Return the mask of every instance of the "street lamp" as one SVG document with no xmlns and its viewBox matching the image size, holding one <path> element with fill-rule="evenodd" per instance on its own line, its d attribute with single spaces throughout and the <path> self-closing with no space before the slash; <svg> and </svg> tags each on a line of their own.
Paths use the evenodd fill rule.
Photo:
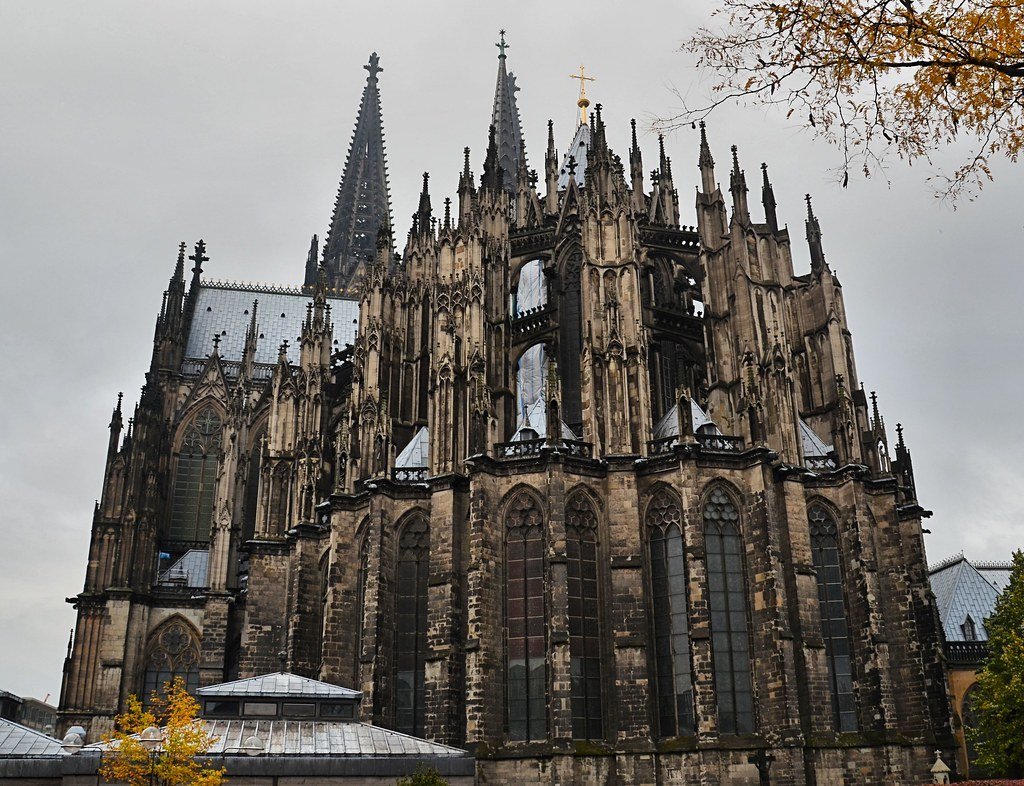
<svg viewBox="0 0 1024 786">
<path fill-rule="evenodd" d="M 148 753 L 150 766 L 149 779 L 151 786 L 155 783 L 156 765 L 159 749 L 163 740 L 163 735 L 161 729 L 155 726 L 149 726 L 141 732 L 139 738 L 141 743 Z"/>
<path fill-rule="evenodd" d="M 70 755 L 76 754 L 83 747 L 84 743 L 82 736 L 72 730 L 62 739 L 61 746 L 64 752 Z"/>
<path fill-rule="evenodd" d="M 264 744 L 259 738 L 254 735 L 251 735 L 244 740 L 240 749 L 245 752 L 247 756 L 256 756 L 264 751 Z"/>
</svg>

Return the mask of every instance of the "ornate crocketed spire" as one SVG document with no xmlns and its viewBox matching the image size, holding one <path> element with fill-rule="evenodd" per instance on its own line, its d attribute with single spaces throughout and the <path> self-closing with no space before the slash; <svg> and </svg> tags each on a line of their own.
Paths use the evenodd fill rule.
<svg viewBox="0 0 1024 786">
<path fill-rule="evenodd" d="M 503 187 L 513 196 L 516 189 L 516 175 L 521 165 L 525 165 L 525 158 L 521 161 L 524 152 L 520 120 L 515 94 L 519 89 L 515 83 L 515 76 L 506 70 L 506 50 L 511 47 L 505 41 L 505 30 L 499 30 L 500 40 L 496 45 L 499 49 L 498 70 L 491 122 L 491 126 L 495 129 L 498 159 L 503 173 Z"/>
<path fill-rule="evenodd" d="M 703 120 L 700 123 L 700 146 L 698 164 L 702 178 L 702 187 L 703 193 L 710 194 L 714 192 L 716 188 L 714 172 L 714 161 L 710 149 L 707 137 L 705 124 Z"/>
<path fill-rule="evenodd" d="M 810 193 L 805 196 L 807 207 L 806 234 L 810 252 L 812 272 L 816 273 L 822 270 L 825 266 L 825 262 L 821 239 L 821 232 L 820 225 L 813 211 Z"/>
<path fill-rule="evenodd" d="M 364 261 L 374 256 L 377 230 L 383 221 L 392 226 L 390 200 L 378 79 L 381 69 L 378 55 L 373 53 L 364 67 L 369 73 L 363 94 L 327 237 L 323 249 L 323 262 L 331 288 L 350 291 L 360 276 Z M 307 269 L 305 285 L 315 286 L 316 272 Z"/>
<path fill-rule="evenodd" d="M 763 177 L 762 192 L 762 203 L 765 211 L 766 223 L 773 232 L 778 232 L 778 222 L 776 210 L 776 202 L 773 189 L 768 174 L 768 168 L 766 163 L 762 163 L 761 168 Z"/>
</svg>

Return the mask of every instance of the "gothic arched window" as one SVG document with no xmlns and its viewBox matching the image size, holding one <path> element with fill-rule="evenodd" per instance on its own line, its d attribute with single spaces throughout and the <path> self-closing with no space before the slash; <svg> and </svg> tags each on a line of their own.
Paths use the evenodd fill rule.
<svg viewBox="0 0 1024 786">
<path fill-rule="evenodd" d="M 167 537 L 170 541 L 186 544 L 205 544 L 209 542 L 215 496 L 218 467 L 222 443 L 222 421 L 213 407 L 206 407 L 185 428 L 177 458 L 170 522 Z"/>
<path fill-rule="evenodd" d="M 429 525 L 425 518 L 417 515 L 402 528 L 398 544 L 396 604 L 395 655 L 395 729 L 414 736 L 422 736 L 424 732 L 425 708 L 425 660 L 427 653 L 429 547 Z"/>
<path fill-rule="evenodd" d="M 180 619 L 172 619 L 162 625 L 152 637 L 147 649 L 143 685 L 143 701 L 148 706 L 152 703 L 154 694 L 162 694 L 167 684 L 179 677 L 183 680 L 187 691 L 194 694 L 199 685 L 199 648 L 194 634 L 189 625 Z"/>
<path fill-rule="evenodd" d="M 686 574 L 682 530 L 682 515 L 677 499 L 663 490 L 656 495 L 647 509 L 646 520 L 650 557 L 653 611 L 654 653 L 658 715 L 658 728 L 661 736 L 668 737 L 694 733 L 693 685 L 689 634 Z"/>
<path fill-rule="evenodd" d="M 511 740 L 542 740 L 546 738 L 546 697 L 547 691 L 546 656 L 546 619 L 544 577 L 544 532 L 541 512 L 533 496 L 521 491 L 508 509 L 506 523 L 506 551 L 505 555 L 506 595 L 505 607 L 507 668 L 506 695 L 508 735 Z"/>
<path fill-rule="evenodd" d="M 363 535 L 359 548 L 359 553 L 357 573 L 355 618 L 356 626 L 354 657 L 354 679 L 357 684 L 360 680 L 360 667 L 365 619 L 366 588 L 369 570 L 369 531 Z"/>
<path fill-rule="evenodd" d="M 809 511 L 809 519 L 813 562 L 817 577 L 820 616 L 827 660 L 834 721 L 838 732 L 857 730 L 856 707 L 853 684 L 851 649 L 839 552 L 837 526 L 831 515 L 820 505 L 813 505 Z"/>
<path fill-rule="evenodd" d="M 742 542 L 739 527 L 739 511 L 724 490 L 717 488 L 711 491 L 703 510 L 713 667 L 717 699 L 719 731 L 723 733 L 746 733 L 754 731 L 754 717 L 747 604 L 744 575 Z"/>
<path fill-rule="evenodd" d="M 566 533 L 570 660 L 573 737 L 577 739 L 599 739 L 603 737 L 598 569 L 597 517 L 593 507 L 583 495 L 575 495 L 566 506 Z"/>
</svg>

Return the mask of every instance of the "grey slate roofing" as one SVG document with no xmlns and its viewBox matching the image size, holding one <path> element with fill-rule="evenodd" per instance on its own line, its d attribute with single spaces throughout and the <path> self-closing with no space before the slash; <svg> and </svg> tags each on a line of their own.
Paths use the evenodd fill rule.
<svg viewBox="0 0 1024 786">
<path fill-rule="evenodd" d="M 297 698 L 346 699 L 358 699 L 362 693 L 358 691 L 285 672 L 278 672 L 210 686 L 198 689 L 197 693 L 201 698 L 222 697 L 274 697 Z"/>
<path fill-rule="evenodd" d="M 667 411 L 654 427 L 654 439 L 660 439 L 679 435 L 678 403 Z M 691 418 L 695 434 L 702 426 L 709 426 L 711 433 L 718 434 L 722 433 L 708 415 L 696 402 L 691 399 Z"/>
<path fill-rule="evenodd" d="M 200 549 L 191 549 L 160 575 L 158 584 L 162 585 L 181 586 L 196 588 L 206 588 L 207 582 L 209 551 Z"/>
<path fill-rule="evenodd" d="M 185 353 L 186 358 L 204 359 L 211 353 L 214 334 L 220 335 L 219 354 L 224 361 L 237 361 L 241 359 L 254 300 L 259 300 L 257 316 L 258 336 L 255 363 L 276 364 L 281 343 L 289 341 L 288 359 L 293 363 L 297 362 L 299 350 L 297 342 L 306 313 L 306 307 L 313 297 L 297 290 L 266 290 L 262 287 L 244 284 L 230 285 L 213 282 L 203 282 L 200 287 Z M 354 342 L 358 321 L 358 300 L 329 297 L 334 333 L 334 345 L 339 350 Z"/>
<path fill-rule="evenodd" d="M 421 427 L 414 435 L 410 441 L 402 450 L 397 457 L 395 463 L 395 467 L 424 467 L 429 465 L 429 433 L 427 427 Z"/>
<path fill-rule="evenodd" d="M 9 720 L 0 718 L 0 758 L 31 756 L 56 756 L 65 755 L 58 740 Z"/>
<path fill-rule="evenodd" d="M 577 165 L 575 173 L 575 179 L 578 186 L 584 186 L 584 176 L 587 163 L 587 153 L 591 144 L 591 135 L 589 125 L 581 124 L 564 158 L 560 171 L 558 183 L 558 190 L 563 190 L 568 187 L 569 179 L 569 158 L 575 159 Z"/>
<path fill-rule="evenodd" d="M 230 753 L 240 750 L 248 737 L 255 736 L 261 740 L 267 755 L 395 756 L 410 756 L 459 757 L 467 755 L 465 751 L 367 724 L 356 722 L 334 722 L 303 720 L 236 720 L 205 721 L 209 732 L 218 739 L 209 753 Z"/>
<path fill-rule="evenodd" d="M 509 441 L 517 441 L 546 438 L 547 418 L 546 403 L 541 395 L 540 395 L 528 409 L 525 416 Z M 561 439 L 575 440 L 579 438 L 565 422 L 561 420 Z"/>
<path fill-rule="evenodd" d="M 930 585 L 935 596 L 946 641 L 964 641 L 965 637 L 961 627 L 969 615 L 975 626 L 978 640 L 987 640 L 988 635 L 983 622 L 993 612 L 998 594 L 1008 583 L 1010 570 L 1008 564 L 977 563 L 977 566 L 969 562 L 962 554 L 930 568 Z"/>
<path fill-rule="evenodd" d="M 801 419 L 799 419 L 799 425 L 804 456 L 825 457 L 833 450 L 832 446 L 824 443 L 817 435 L 810 426 Z"/>
</svg>

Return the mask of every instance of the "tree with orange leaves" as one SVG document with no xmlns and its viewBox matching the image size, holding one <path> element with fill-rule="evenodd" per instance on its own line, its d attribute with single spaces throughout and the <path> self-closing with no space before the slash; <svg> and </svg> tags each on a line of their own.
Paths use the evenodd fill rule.
<svg viewBox="0 0 1024 786">
<path fill-rule="evenodd" d="M 181 677 L 172 682 L 167 684 L 163 695 L 154 694 L 151 710 L 147 709 L 135 695 L 128 696 L 126 712 L 116 717 L 116 731 L 105 739 L 107 746 L 98 772 L 104 780 L 138 786 L 221 786 L 226 769 L 206 767 L 200 758 L 217 740 L 208 734 L 204 725 L 197 717 L 199 705 L 187 691 Z M 150 744 L 156 743 L 151 751 L 144 743 L 147 730 L 154 738 Z"/>
<path fill-rule="evenodd" d="M 722 104 L 734 100 L 781 107 L 818 135 L 839 147 L 843 157 L 838 172 L 845 187 L 852 169 L 869 176 L 882 170 L 887 158 L 894 155 L 909 162 L 931 159 L 933 152 L 962 138 L 970 142 L 970 153 L 954 172 L 937 176 L 942 185 L 936 196 L 973 196 L 992 176 L 990 162 L 1000 156 L 1016 161 L 1024 145 L 1024 0 L 725 0 L 714 14 L 725 19 L 724 30 L 701 29 L 681 46 L 697 56 L 699 66 L 712 70 L 715 76 L 709 100 L 658 122 L 667 129 L 702 119 Z"/>
</svg>

